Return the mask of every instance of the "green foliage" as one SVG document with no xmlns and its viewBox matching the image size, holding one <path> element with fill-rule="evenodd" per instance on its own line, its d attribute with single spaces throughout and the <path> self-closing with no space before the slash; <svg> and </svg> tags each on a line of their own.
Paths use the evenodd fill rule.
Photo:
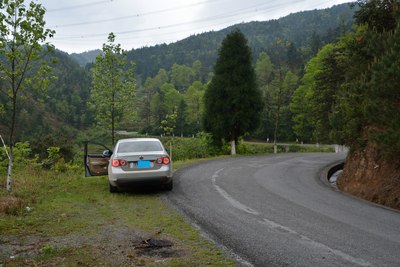
<svg viewBox="0 0 400 267">
<path fill-rule="evenodd" d="M 357 3 L 361 8 L 357 11 L 356 11 L 354 16 L 356 24 L 361 25 L 367 25 L 371 29 L 375 30 L 381 33 L 387 31 L 395 29 L 398 22 L 397 18 L 399 10 L 399 2 L 396 0 L 373 0 L 369 1 L 365 0 L 358 0 Z"/>
<path fill-rule="evenodd" d="M 162 123 L 166 117 L 177 112 L 176 125 L 173 131 L 173 135 L 190 135 L 195 134 L 201 131 L 201 119 L 203 112 L 203 98 L 205 85 L 198 81 L 194 81 L 187 89 L 186 84 L 181 92 L 176 89 L 176 85 L 168 82 L 170 80 L 168 74 L 165 70 L 161 69 L 156 76 L 147 78 L 142 87 L 140 87 L 137 93 L 137 105 L 139 110 L 138 115 L 139 119 L 136 130 L 142 133 L 146 133 L 159 135 L 163 133 L 163 128 Z M 202 63 L 198 60 L 193 62 L 191 70 L 196 76 Z M 183 68 L 183 66 L 177 65 L 176 68 Z M 184 69 L 188 69 L 188 66 L 184 66 Z"/>
<path fill-rule="evenodd" d="M 43 45 L 50 52 L 54 47 L 45 42 L 46 39 L 53 36 L 55 32 L 49 29 L 45 29 L 45 23 L 44 18 L 45 10 L 41 4 L 32 1 L 27 7 L 24 0 L 11 0 L 9 1 L 0 1 L 0 75 L 2 78 L 2 83 L 0 90 L 5 94 L 6 98 L 3 106 L 6 110 L 6 114 L 11 118 L 6 121 L 9 129 L 9 143 L 13 144 L 17 125 L 19 121 L 18 116 L 21 109 L 19 104 L 23 94 L 24 99 L 35 95 L 35 89 L 43 90 L 47 84 L 46 76 L 50 70 L 47 64 L 43 62 L 38 64 L 42 57 Z M 36 78 L 40 75 L 40 79 Z"/>
<path fill-rule="evenodd" d="M 327 66 L 329 57 L 335 54 L 335 46 L 330 43 L 321 49 L 315 57 L 310 60 L 306 67 L 306 71 L 302 79 L 302 85 L 296 89 L 291 100 L 290 108 L 294 115 L 293 120 L 295 124 L 293 128 L 298 138 L 303 141 L 309 141 L 313 140 L 320 141 L 329 141 L 329 128 L 326 128 L 329 123 L 329 114 L 334 103 L 334 96 L 337 90 L 338 84 L 341 80 L 337 73 L 331 72 L 333 66 Z"/>
<path fill-rule="evenodd" d="M 270 144 L 266 144 L 256 143 L 258 144 L 245 142 L 240 142 L 237 148 L 237 150 L 238 154 L 243 155 L 247 155 L 266 154 L 271 154 L 274 152 L 273 147 L 274 146 Z"/>
<path fill-rule="evenodd" d="M 184 97 L 186 105 L 186 121 L 192 133 L 196 133 L 201 131 L 201 120 L 204 113 L 204 101 L 205 85 L 198 81 L 195 81 L 189 88 L 185 94 Z"/>
<path fill-rule="evenodd" d="M 368 117 L 368 124 L 372 125 L 369 130 L 369 134 L 372 141 L 380 145 L 383 152 L 391 156 L 400 154 L 400 139 L 399 135 L 400 131 L 400 95 L 399 91 L 400 85 L 400 22 L 392 35 L 390 34 L 385 44 L 387 50 L 382 56 L 380 60 L 376 61 L 371 67 L 371 84 L 368 88 L 369 98 L 365 100 L 364 115 Z"/>
<path fill-rule="evenodd" d="M 22 170 L 28 168 L 34 168 L 32 169 L 42 168 L 48 170 L 53 170 L 57 172 L 79 171 L 81 167 L 73 163 L 66 163 L 60 147 L 50 147 L 46 149 L 47 155 L 45 158 L 40 158 L 39 155 L 35 155 L 32 150 L 29 142 L 17 142 L 13 148 L 13 166 L 15 170 Z M 4 174 L 7 170 L 8 164 L 8 158 L 5 151 L 4 147 L 0 147 L 0 173 Z M 82 157 L 79 158 L 79 164 L 82 159 Z"/>
<path fill-rule="evenodd" d="M 35 158 L 32 158 L 32 152 L 30 148 L 30 146 L 28 142 L 18 142 L 14 145 L 13 150 L 13 165 L 14 169 L 19 170 L 24 168 L 33 164 L 36 160 Z M 0 173 L 6 173 L 8 166 L 8 159 L 7 154 L 4 147 L 2 145 L 0 148 Z M 10 152 L 9 147 L 7 147 L 8 152 Z"/>
<path fill-rule="evenodd" d="M 103 53 L 103 51 L 99 49 L 95 49 L 97 50 L 86 51 L 78 54 L 76 53 L 74 53 L 70 54 L 71 58 L 77 62 L 81 67 L 85 67 L 87 64 L 94 63 L 96 59 L 96 58 L 99 54 Z"/>
<path fill-rule="evenodd" d="M 176 127 L 177 113 L 178 112 L 174 112 L 174 113 L 166 115 L 164 120 L 162 121 L 161 122 L 161 126 L 160 126 L 166 136 L 172 136 Z"/>
<path fill-rule="evenodd" d="M 103 126 L 111 131 L 111 142 L 115 143 L 115 132 L 117 124 L 124 118 L 134 118 L 134 108 L 132 104 L 134 100 L 135 84 L 133 68 L 133 62 L 127 70 L 124 69 L 127 64 L 125 53 L 121 48 L 119 44 L 114 44 L 115 38 L 114 34 L 110 32 L 108 39 L 108 43 L 103 44 L 103 54 L 97 56 L 93 71 L 93 77 L 91 95 L 91 104 L 96 113 L 96 120 L 98 124 Z"/>
<path fill-rule="evenodd" d="M 179 161 L 193 159 L 206 158 L 219 155 L 221 154 L 221 150 L 214 146 L 211 134 L 206 133 L 202 132 L 195 137 L 191 138 L 163 138 L 161 139 L 166 147 L 169 148 L 169 145 L 172 141 L 172 157 L 174 161 Z"/>
<path fill-rule="evenodd" d="M 47 245 L 43 246 L 41 250 L 43 251 L 43 253 L 47 255 L 52 254 L 54 253 L 56 249 L 51 245 Z"/>
<path fill-rule="evenodd" d="M 270 154 L 274 153 L 274 147 L 273 143 L 259 143 L 245 142 L 241 142 L 238 147 L 238 153 L 242 155 L 251 155 L 266 154 Z M 280 153 L 296 152 L 301 153 L 324 152 L 330 152 L 328 153 L 334 152 L 334 148 L 325 146 L 305 145 L 286 144 L 277 145 L 277 152 Z"/>
<path fill-rule="evenodd" d="M 203 119 L 205 130 L 211 132 L 215 141 L 218 142 L 223 139 L 227 141 L 234 141 L 237 143 L 238 138 L 244 134 L 255 130 L 258 125 L 263 104 L 261 98 L 261 94 L 257 87 L 255 73 L 251 61 L 251 52 L 246 39 L 240 31 L 236 30 L 226 36 L 222 43 L 217 61 L 215 66 L 214 75 L 205 93 L 205 113 Z"/>
<path fill-rule="evenodd" d="M 49 29 L 45 29 L 45 22 L 44 18 L 45 10 L 41 4 L 32 1 L 27 7 L 24 0 L 10 0 L 8 1 L 0 1 L 0 75 L 2 82 L 0 89 L 6 96 L 5 102 L 6 112 L 9 118 L 6 122 L 9 130 L 10 157 L 10 161 L 7 178 L 7 191 L 11 193 L 11 178 L 13 155 L 13 147 L 15 140 L 15 132 L 18 126 L 20 111 L 27 112 L 20 108 L 21 93 L 26 93 L 22 96 L 26 99 L 34 98 L 36 89 L 43 91 L 48 83 L 46 76 L 51 70 L 44 61 L 40 63 L 43 49 L 44 46 L 49 52 L 55 48 L 52 45 L 45 43 L 46 39 L 53 36 L 55 32 Z"/>
<path fill-rule="evenodd" d="M 70 58 L 68 54 L 56 51 L 54 55 L 58 61 L 51 64 L 53 70 L 52 75 L 57 78 L 48 86 L 48 96 L 45 100 L 46 109 L 44 112 L 42 122 L 40 121 L 36 124 L 40 125 L 48 123 L 51 127 L 55 123 L 49 123 L 45 112 L 51 112 L 53 116 L 57 116 L 57 120 L 78 129 L 83 129 L 93 124 L 94 118 L 94 114 L 93 110 L 89 109 L 88 105 L 90 94 L 91 74 L 88 68 L 82 68 Z"/>
<path fill-rule="evenodd" d="M 395 158 L 400 152 L 400 141 L 398 133 L 400 129 L 399 109 L 400 63 L 398 59 L 400 54 L 400 22 L 399 18 L 400 12 L 398 1 L 373 1 L 359 1 L 361 8 L 356 14 L 358 26 L 355 33 L 349 33 L 336 44 L 324 47 L 315 58 L 311 60 L 307 67 L 307 71 L 303 79 L 303 85 L 298 88 L 292 101 L 292 111 L 296 113 L 295 119 L 297 124 L 296 130 L 299 135 L 303 133 L 302 129 L 308 127 L 312 128 L 313 134 L 317 139 L 324 141 L 328 140 L 349 146 L 353 151 L 362 149 L 368 144 L 373 144 L 376 151 L 388 158 Z"/>
<path fill-rule="evenodd" d="M 271 77 L 273 70 L 273 65 L 269 57 L 265 52 L 261 52 L 258 57 L 255 67 L 255 70 L 258 84 L 261 88 L 267 86 L 271 81 Z"/>
<path fill-rule="evenodd" d="M 47 149 L 48 157 L 41 162 L 41 167 L 45 169 L 52 169 L 54 168 L 56 163 L 60 161 L 62 157 L 60 153 L 60 147 L 50 147 Z"/>
<path fill-rule="evenodd" d="M 399 21 L 399 4 L 395 1 L 371 1 L 362 7 L 359 13 L 358 22 L 365 25 L 360 27 L 355 35 L 350 36 L 342 41 L 343 56 L 337 60 L 343 60 L 345 68 L 346 80 L 338 97 L 339 101 L 333 117 L 335 124 L 333 134 L 337 139 L 341 139 L 354 150 L 363 148 L 365 144 L 370 142 L 374 143 L 378 151 L 390 157 L 397 155 L 400 151 L 398 135 L 394 134 L 399 128 L 399 122 L 396 115 L 399 111 L 398 106 L 399 93 L 397 89 L 399 82 L 398 75 L 392 72 L 398 70 L 400 64 L 397 59 L 399 53 L 398 36 L 399 27 L 393 28 L 393 20 Z M 380 22 L 377 21 L 377 16 L 382 16 Z"/>
<path fill-rule="evenodd" d="M 191 67 L 185 65 L 173 64 L 172 68 L 171 69 L 171 83 L 173 83 L 180 92 L 186 91 L 187 89 L 193 81 L 195 74 Z"/>
<path fill-rule="evenodd" d="M 259 58 L 256 63 L 256 71 L 258 84 L 262 92 L 264 107 L 261 118 L 261 124 L 255 135 L 259 138 L 268 139 L 276 136 L 280 140 L 293 140 L 292 128 L 292 114 L 289 106 L 290 100 L 293 94 L 294 90 L 298 83 L 298 76 L 288 69 L 290 69 L 288 65 L 286 67 L 285 62 L 280 62 L 278 66 L 272 65 L 268 55 L 264 53 L 260 53 Z M 281 43 L 279 51 L 281 57 L 283 56 L 282 43 L 278 40 Z"/>
</svg>

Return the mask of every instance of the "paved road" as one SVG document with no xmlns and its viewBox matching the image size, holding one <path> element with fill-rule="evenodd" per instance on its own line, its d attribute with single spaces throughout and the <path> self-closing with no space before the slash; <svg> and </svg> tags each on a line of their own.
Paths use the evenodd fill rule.
<svg viewBox="0 0 400 267">
<path fill-rule="evenodd" d="M 211 161 L 181 170 L 176 173 L 174 190 L 167 195 L 168 200 L 189 217 L 217 242 L 228 248 L 254 266 L 400 266 L 400 212 L 389 210 L 335 191 L 321 181 L 321 172 L 327 165 L 344 158 L 344 154 L 318 153 L 310 154 L 286 154 L 233 158 Z"/>
</svg>

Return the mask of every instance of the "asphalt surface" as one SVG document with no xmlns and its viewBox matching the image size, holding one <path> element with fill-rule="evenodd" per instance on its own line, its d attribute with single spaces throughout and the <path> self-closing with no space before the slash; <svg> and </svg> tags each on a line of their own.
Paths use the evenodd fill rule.
<svg viewBox="0 0 400 267">
<path fill-rule="evenodd" d="M 232 158 L 210 161 L 180 170 L 174 175 L 174 190 L 167 194 L 167 199 L 188 217 L 216 242 L 244 259 L 243 265 L 264 266 L 400 266 L 400 212 L 387 209 L 336 191 L 321 181 L 321 172 L 329 165 L 344 158 L 345 154 L 323 153 L 302 154 L 298 153 Z"/>
</svg>

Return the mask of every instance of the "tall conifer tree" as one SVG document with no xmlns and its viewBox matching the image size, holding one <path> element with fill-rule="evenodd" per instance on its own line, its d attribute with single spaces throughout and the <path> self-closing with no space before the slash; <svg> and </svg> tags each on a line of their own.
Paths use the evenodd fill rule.
<svg viewBox="0 0 400 267">
<path fill-rule="evenodd" d="M 214 75 L 205 93 L 205 105 L 204 126 L 206 131 L 212 133 L 215 141 L 220 142 L 224 140 L 232 143 L 232 154 L 236 153 L 235 146 L 239 138 L 248 132 L 255 130 L 259 123 L 260 115 L 263 105 L 260 91 L 257 86 L 255 73 L 252 65 L 251 52 L 245 37 L 239 30 L 236 30 L 226 36 L 219 51 L 219 55 L 214 68 Z"/>
</svg>

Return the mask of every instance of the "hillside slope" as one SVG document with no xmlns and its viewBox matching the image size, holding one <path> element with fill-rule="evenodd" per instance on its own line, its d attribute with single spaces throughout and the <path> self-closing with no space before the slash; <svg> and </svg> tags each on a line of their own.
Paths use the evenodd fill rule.
<svg viewBox="0 0 400 267">
<path fill-rule="evenodd" d="M 326 9 L 301 12 L 289 15 L 280 19 L 261 22 L 253 22 L 238 24 L 216 32 L 209 32 L 191 36 L 175 43 L 167 45 L 165 44 L 128 51 L 128 58 L 135 61 L 137 69 L 137 74 L 143 77 L 154 76 L 160 68 L 169 69 L 174 63 L 190 65 L 196 60 L 200 60 L 203 66 L 203 72 L 207 73 L 211 71 L 217 56 L 218 50 L 222 39 L 231 31 L 236 28 L 240 29 L 244 34 L 248 40 L 253 52 L 253 59 L 255 59 L 261 51 L 268 51 L 272 49 L 275 42 L 276 38 L 292 42 L 298 47 L 309 45 L 312 41 L 312 37 L 315 36 L 326 43 L 334 41 L 336 37 L 340 35 L 339 31 L 350 29 L 353 23 L 353 18 L 354 10 L 350 8 L 349 4 L 342 4 Z M 307 51 L 303 54 L 306 60 L 311 57 L 314 51 Z M 324 44 L 321 40 L 319 48 Z M 276 60 L 272 57 L 273 62 Z"/>
<path fill-rule="evenodd" d="M 273 49 L 276 38 L 292 42 L 298 47 L 306 46 L 315 41 L 319 42 L 318 46 L 320 47 L 325 43 L 331 42 L 346 30 L 352 27 L 354 10 L 350 8 L 349 4 L 341 4 L 326 9 L 298 12 L 276 20 L 264 21 L 261 22 L 257 21 L 246 23 L 237 24 L 219 31 L 213 31 L 191 36 L 180 41 L 170 44 L 162 44 L 154 46 L 131 50 L 128 53 L 128 59 L 135 61 L 137 74 L 144 78 L 155 75 L 160 68 L 169 69 L 174 63 L 179 64 L 191 65 L 196 60 L 200 60 L 203 66 L 204 75 L 211 71 L 217 56 L 218 49 L 223 38 L 231 31 L 236 28 L 240 29 L 245 35 L 248 40 L 253 51 L 253 57 L 255 57 L 262 51 L 267 51 Z M 99 49 L 78 54 L 69 55 L 82 66 L 92 62 L 101 51 Z M 317 51 L 305 51 L 304 56 L 306 61 L 310 57 Z"/>
</svg>

